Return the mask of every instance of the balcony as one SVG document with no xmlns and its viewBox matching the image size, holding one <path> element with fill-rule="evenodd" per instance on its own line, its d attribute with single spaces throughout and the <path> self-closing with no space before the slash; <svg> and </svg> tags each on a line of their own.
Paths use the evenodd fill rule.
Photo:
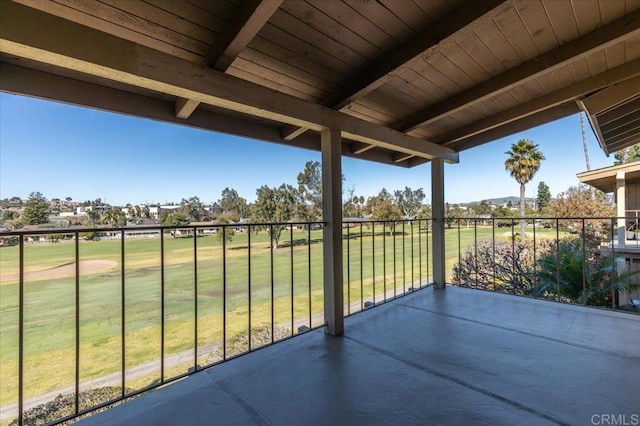
<svg viewBox="0 0 640 426">
<path fill-rule="evenodd" d="M 473 423 L 505 424 L 525 419 L 525 423 L 585 424 L 598 415 L 637 415 L 638 373 L 640 316 L 615 310 L 638 311 L 621 281 L 631 281 L 624 264 L 599 249 L 588 236 L 595 225 L 610 244 L 616 234 L 615 219 L 528 219 L 526 243 L 518 239 L 519 219 L 448 218 L 445 233 L 447 280 L 458 285 L 441 289 L 431 286 L 434 263 L 433 219 L 344 223 L 341 229 L 342 284 L 339 316 L 346 316 L 345 337 L 327 336 L 327 289 L 322 266 L 326 264 L 326 224 L 319 222 L 228 225 L 203 224 L 186 226 L 19 231 L 3 234 L 1 287 L 2 367 L 2 420 L 33 425 L 33 408 L 66 394 L 67 411 L 50 413 L 45 421 L 58 424 L 127 400 L 123 405 L 81 420 L 90 424 L 203 423 L 214 417 L 226 423 L 422 423 L 444 424 Z M 112 393 L 85 398 L 89 392 L 108 388 Z"/>
<path fill-rule="evenodd" d="M 155 424 L 218 424 L 493 424 L 599 424 L 604 415 L 626 416 L 627 423 L 638 417 L 638 396 L 640 392 L 640 355 L 637 336 L 640 329 L 639 316 L 455 287 L 440 290 L 429 287 L 349 318 L 344 337 L 328 336 L 317 330 L 230 361 L 82 421 L 86 425 Z"/>
</svg>

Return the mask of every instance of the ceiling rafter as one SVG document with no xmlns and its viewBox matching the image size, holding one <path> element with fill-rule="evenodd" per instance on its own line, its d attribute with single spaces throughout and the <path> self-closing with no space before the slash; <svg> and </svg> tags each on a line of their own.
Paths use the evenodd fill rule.
<svg viewBox="0 0 640 426">
<path fill-rule="evenodd" d="M 204 59 L 204 65 L 219 71 L 225 72 L 280 6 L 283 0 L 245 0 L 240 6 L 210 49 Z M 188 119 L 200 102 L 179 97 L 175 104 L 176 118 Z"/>
<path fill-rule="evenodd" d="M 359 98 L 363 97 L 406 69 L 412 62 L 428 56 L 444 42 L 478 19 L 490 13 L 503 4 L 507 0 L 484 0 L 466 4 L 442 20 L 447 24 L 433 25 L 410 41 L 401 48 L 388 55 L 382 57 L 367 67 L 365 72 L 355 76 L 327 97 L 321 101 L 322 105 L 340 110 Z M 283 137 L 289 140 L 293 139 L 303 133 L 307 129 L 294 126 L 285 126 L 282 130 Z"/>
<path fill-rule="evenodd" d="M 443 101 L 415 113 L 396 123 L 392 127 L 398 131 L 408 132 L 416 128 L 430 123 L 457 112 L 470 105 L 487 99 L 536 78 L 542 74 L 553 70 L 579 58 L 583 58 L 596 50 L 600 50 L 615 43 L 624 38 L 634 34 L 640 34 L 640 11 L 636 11 L 618 20 L 608 24 L 583 36 L 502 73 Z"/>
<path fill-rule="evenodd" d="M 8 54 L 27 59 L 164 94 L 203 102 L 216 107 L 278 122 L 304 126 L 319 131 L 326 128 L 341 129 L 343 137 L 393 151 L 407 153 L 428 159 L 441 158 L 448 162 L 458 162 L 458 154 L 453 150 L 331 109 L 210 69 L 204 69 L 197 64 L 174 57 L 114 36 L 79 25 L 18 4 L 6 3 L 0 16 L 0 50 Z M 56 37 L 51 37 L 51 31 L 55 31 Z"/>
<path fill-rule="evenodd" d="M 555 106 L 576 100 L 588 94 L 601 89 L 628 79 L 638 78 L 640 74 L 640 59 L 639 59 L 573 84 L 548 94 L 541 96 L 530 101 L 500 112 L 433 138 L 435 142 L 448 146 L 453 145 L 457 142 L 527 116 Z M 464 145 L 456 144 L 461 149 L 465 149 Z"/>
<path fill-rule="evenodd" d="M 309 132 L 295 141 L 287 141 L 280 137 L 277 124 L 272 126 L 210 110 L 201 108 L 194 112 L 190 120 L 181 120 L 173 115 L 170 107 L 171 101 L 154 98 L 130 92 L 126 92 L 98 84 L 48 73 L 6 63 L 0 63 L 0 91 L 26 96 L 61 101 L 65 103 L 138 117 L 146 118 L 168 123 L 225 133 L 294 147 L 320 151 L 320 137 L 317 133 Z M 352 154 L 348 144 L 343 144 L 342 155 L 383 163 L 407 167 L 407 164 L 394 164 L 392 153 L 379 150 L 373 150 L 363 155 Z"/>
</svg>

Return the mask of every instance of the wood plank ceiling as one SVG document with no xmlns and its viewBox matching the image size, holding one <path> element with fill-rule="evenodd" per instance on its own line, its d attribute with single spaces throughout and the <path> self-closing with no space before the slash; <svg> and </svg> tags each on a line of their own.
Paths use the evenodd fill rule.
<svg viewBox="0 0 640 426">
<path fill-rule="evenodd" d="M 72 103 L 312 149 L 319 149 L 319 130 L 329 123 L 343 123 L 344 155 L 408 167 L 439 157 L 455 162 L 457 152 L 590 108 L 598 91 L 608 100 L 615 86 L 624 83 L 633 94 L 596 112 L 606 118 L 614 143 L 603 147 L 616 150 L 637 142 L 640 119 L 638 85 L 630 83 L 640 78 L 640 0 L 377 0 L 187 0 L 51 0 L 0 0 L 0 87 L 2 91 Z M 589 114 L 599 139 L 602 135 L 596 114 Z M 145 69 L 163 65 L 165 74 Z M 624 107 L 618 117 L 611 106 Z M 223 89 L 210 88 L 213 81 Z"/>
</svg>

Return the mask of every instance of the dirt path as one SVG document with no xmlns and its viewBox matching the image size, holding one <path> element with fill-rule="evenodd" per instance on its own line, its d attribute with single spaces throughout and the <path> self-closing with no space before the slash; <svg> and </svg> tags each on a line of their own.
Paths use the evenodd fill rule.
<svg viewBox="0 0 640 426">
<path fill-rule="evenodd" d="M 71 262 L 57 267 L 25 272 L 24 277 L 25 281 L 38 281 L 42 280 L 75 277 L 75 262 Z M 79 262 L 80 275 L 86 275 L 101 272 L 109 271 L 117 266 L 117 262 L 109 260 L 83 260 Z M 0 275 L 0 282 L 15 281 L 19 280 L 19 273 Z"/>
</svg>

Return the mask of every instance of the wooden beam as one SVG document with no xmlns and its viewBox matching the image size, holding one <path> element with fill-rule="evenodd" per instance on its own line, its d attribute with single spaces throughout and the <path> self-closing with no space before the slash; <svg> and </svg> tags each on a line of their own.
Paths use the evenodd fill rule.
<svg viewBox="0 0 640 426">
<path fill-rule="evenodd" d="M 640 76 L 638 76 L 622 82 L 621 82 L 599 91 L 589 96 L 582 100 L 587 112 L 592 115 L 599 114 L 609 109 L 636 97 L 640 94 Z"/>
<path fill-rule="evenodd" d="M 308 129 L 295 126 L 287 125 L 288 126 L 283 126 L 281 130 L 281 133 L 284 139 L 288 140 L 292 140 L 296 138 L 302 134 Z"/>
<path fill-rule="evenodd" d="M 199 102 L 190 99 L 182 98 L 177 98 L 175 105 L 175 117 L 182 119 L 188 119 L 199 104 Z"/>
<path fill-rule="evenodd" d="M 174 116 L 172 101 L 153 98 L 100 85 L 0 62 L 0 91 L 13 94 L 32 97 L 132 116 L 150 119 L 162 122 L 222 133 L 304 149 L 320 151 L 320 135 L 314 132 L 309 132 L 292 142 L 281 138 L 278 125 L 271 126 L 248 119 L 212 111 L 202 108 L 195 111 L 189 120 L 183 120 Z M 343 143 L 342 155 L 349 157 L 403 167 L 409 167 L 403 163 L 394 163 L 390 153 L 378 150 L 374 150 L 358 155 L 351 153 L 349 143 Z"/>
<path fill-rule="evenodd" d="M 327 128 L 341 129 L 343 137 L 388 149 L 427 158 L 442 158 L 449 162 L 458 162 L 457 153 L 451 149 L 336 111 L 321 106 L 211 69 L 204 69 L 198 65 L 74 23 L 13 3 L 3 3 L 3 12 L 0 16 L 0 51 L 15 56 L 173 96 L 197 101 L 244 114 L 321 131 Z"/>
<path fill-rule="evenodd" d="M 240 5 L 205 57 L 204 64 L 220 71 L 225 72 L 267 21 L 280 5 L 283 0 L 247 0 Z M 194 100 L 179 98 L 176 104 L 176 116 L 183 119 L 187 119 L 200 103 Z"/>
<path fill-rule="evenodd" d="M 529 129 L 580 112 L 580 109 L 575 102 L 568 102 L 519 119 L 507 123 L 503 125 L 467 138 L 459 140 L 448 145 L 448 146 L 457 150 L 465 150 Z"/>
<path fill-rule="evenodd" d="M 490 116 L 435 137 L 433 141 L 446 146 L 450 146 L 463 139 L 482 133 L 547 109 L 576 100 L 588 94 L 624 80 L 640 75 L 640 59 L 639 59 L 578 82 L 509 109 Z M 466 149 L 458 144 L 459 150 Z"/>
<path fill-rule="evenodd" d="M 354 101 L 368 94 L 408 68 L 413 62 L 429 56 L 445 42 L 458 32 L 480 18 L 486 15 L 505 2 L 505 0 L 484 0 L 466 4 L 444 18 L 442 22 L 431 26 L 425 31 L 388 55 L 384 55 L 366 68 L 365 73 L 358 73 L 330 95 L 320 102 L 324 105 L 339 110 L 347 106 Z M 283 128 L 283 134 L 286 139 L 293 139 L 305 131 L 307 129 L 292 127 Z"/>
<path fill-rule="evenodd" d="M 489 98 L 536 78 L 544 73 L 548 73 L 577 59 L 583 58 L 597 50 L 601 50 L 630 36 L 640 33 L 640 10 L 596 30 L 537 57 L 473 87 L 414 114 L 392 125 L 394 129 L 406 132 L 435 121 L 459 111 L 472 104 Z"/>
<path fill-rule="evenodd" d="M 405 161 L 414 157 L 413 155 L 407 154 L 393 154 L 392 157 L 392 159 L 394 163 L 400 163 Z"/>
<path fill-rule="evenodd" d="M 366 95 L 406 69 L 415 61 L 431 56 L 448 39 L 461 30 L 501 5 L 506 0 L 484 0 L 477 2 L 469 2 L 423 32 L 389 55 L 385 55 L 375 62 L 367 67 L 365 73 L 359 73 L 339 89 L 323 100 L 323 104 L 336 109 L 344 108 L 350 103 Z"/>
<path fill-rule="evenodd" d="M 374 148 L 375 148 L 375 146 L 370 144 L 358 142 L 355 142 L 351 144 L 351 152 L 354 154 L 362 154 Z"/>
<path fill-rule="evenodd" d="M 284 0 L 246 0 L 241 3 L 238 10 L 234 14 L 222 33 L 218 38 L 207 54 L 205 62 L 210 67 L 220 71 L 226 71 L 232 63 L 246 47 L 276 11 Z"/>
</svg>

